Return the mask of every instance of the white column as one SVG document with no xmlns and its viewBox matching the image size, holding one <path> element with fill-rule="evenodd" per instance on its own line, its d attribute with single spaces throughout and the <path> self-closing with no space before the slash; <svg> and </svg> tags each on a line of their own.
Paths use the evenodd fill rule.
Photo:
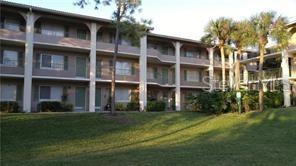
<svg viewBox="0 0 296 166">
<path fill-rule="evenodd" d="M 142 37 L 141 36 L 140 43 L 140 56 L 139 60 L 140 72 L 140 80 L 139 95 L 140 111 L 146 111 L 147 101 L 147 37 L 146 35 Z"/>
<path fill-rule="evenodd" d="M 246 63 L 243 67 L 243 76 L 244 84 L 247 84 L 248 82 L 248 74 L 247 65 Z"/>
<path fill-rule="evenodd" d="M 282 82 L 283 86 L 284 100 L 284 106 L 288 107 L 291 106 L 291 102 L 290 95 L 291 93 L 289 79 L 289 55 L 287 50 L 283 50 L 282 53 L 282 60 L 281 64 L 282 72 Z"/>
<path fill-rule="evenodd" d="M 229 74 L 229 83 L 230 89 L 233 89 L 234 85 L 234 63 L 233 59 L 233 55 L 232 51 L 229 55 L 229 67 L 230 65 Z"/>
<path fill-rule="evenodd" d="M 33 50 L 34 30 L 34 15 L 32 12 L 28 12 L 26 16 L 26 35 L 25 54 L 24 73 L 24 81 L 23 100 L 23 111 L 26 112 L 31 112 L 31 106 L 32 86 L 32 77 L 33 57 Z"/>
<path fill-rule="evenodd" d="M 175 92 L 175 105 L 176 111 L 180 111 L 181 109 L 181 96 L 180 79 L 180 52 L 181 44 L 180 42 L 176 42 L 175 44 L 174 42 L 175 48 L 175 55 L 176 59 L 175 70 L 175 83 L 176 87 Z"/>
<path fill-rule="evenodd" d="M 90 48 L 90 76 L 89 93 L 89 112 L 95 112 L 95 103 L 96 85 L 96 41 L 97 31 L 97 27 L 96 23 L 91 23 L 90 28 L 91 35 Z"/>
<path fill-rule="evenodd" d="M 208 49 L 209 53 L 209 59 L 210 63 L 209 70 L 209 77 L 210 91 L 213 91 L 214 89 L 214 85 L 215 87 L 214 82 L 214 49 L 212 48 L 210 48 Z"/>
</svg>

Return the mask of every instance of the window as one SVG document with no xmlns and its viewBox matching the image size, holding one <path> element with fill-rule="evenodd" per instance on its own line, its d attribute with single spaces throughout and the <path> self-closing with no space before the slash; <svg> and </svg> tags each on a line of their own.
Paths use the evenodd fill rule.
<svg viewBox="0 0 296 166">
<path fill-rule="evenodd" d="M 4 28 L 6 29 L 18 31 L 20 30 L 20 28 L 19 24 L 20 24 L 18 20 L 10 19 L 5 19 L 4 24 Z"/>
<path fill-rule="evenodd" d="M 64 27 L 57 25 L 51 25 L 43 24 L 41 30 L 41 34 L 47 35 L 56 36 L 64 37 Z"/>
<path fill-rule="evenodd" d="M 200 80 L 200 73 L 201 72 L 197 71 L 190 70 L 188 71 L 187 72 L 186 78 L 187 76 L 186 80 L 188 81 L 192 81 L 197 82 Z"/>
<path fill-rule="evenodd" d="M 116 102 L 129 102 L 130 100 L 130 89 L 126 89 L 122 88 L 123 89 L 116 89 L 115 98 Z"/>
<path fill-rule="evenodd" d="M 39 96 L 39 100 L 44 100 L 42 101 L 47 100 L 54 101 L 61 101 L 63 92 L 63 88 L 58 86 L 40 86 Z"/>
<path fill-rule="evenodd" d="M 128 62 L 121 62 L 117 61 L 116 64 L 116 74 L 119 75 L 132 75 L 132 64 Z"/>
<path fill-rule="evenodd" d="M 2 56 L 1 58 L 1 62 L 0 62 L 2 66 L 13 67 L 17 67 L 18 65 L 18 53 L 17 51 L 5 50 L 3 51 L 3 55 L 0 56 Z"/>
<path fill-rule="evenodd" d="M 158 72 L 156 67 L 152 67 L 154 68 L 148 68 L 147 71 L 147 78 L 150 79 L 157 79 Z"/>
<path fill-rule="evenodd" d="M 77 29 L 77 38 L 79 39 L 88 40 L 89 38 L 87 31 L 88 30 L 82 29 Z"/>
<path fill-rule="evenodd" d="M 161 46 L 161 50 L 160 50 L 163 55 L 169 55 L 169 47 L 165 46 Z"/>
<path fill-rule="evenodd" d="M 16 96 L 17 86 L 15 85 L 3 84 L 2 83 L 0 87 L 1 95 L 1 101 L 16 101 Z"/>
<path fill-rule="evenodd" d="M 41 59 L 41 68 L 46 69 L 63 70 L 64 68 L 64 56 L 58 55 L 54 55 L 42 54 Z"/>
<path fill-rule="evenodd" d="M 154 77 L 153 68 L 148 68 L 147 71 L 147 79 L 154 79 Z"/>
<path fill-rule="evenodd" d="M 102 66 L 102 61 L 101 60 L 97 60 L 96 63 L 96 76 L 97 78 L 101 78 L 102 72 L 102 68 L 101 70 Z"/>
<path fill-rule="evenodd" d="M 196 52 L 192 51 L 186 51 L 186 55 L 184 56 L 191 58 L 197 57 L 195 56 Z"/>
</svg>

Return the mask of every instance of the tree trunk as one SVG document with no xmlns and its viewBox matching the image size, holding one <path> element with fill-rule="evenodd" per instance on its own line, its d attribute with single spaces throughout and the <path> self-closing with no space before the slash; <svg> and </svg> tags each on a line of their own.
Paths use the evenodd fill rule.
<svg viewBox="0 0 296 166">
<path fill-rule="evenodd" d="M 114 114 L 115 112 L 115 83 L 116 77 L 115 79 L 116 75 L 116 60 L 118 52 L 119 40 L 119 26 L 120 20 L 118 19 L 117 18 L 116 27 L 115 42 L 113 58 L 112 63 L 112 73 L 111 90 L 111 114 Z"/>
<path fill-rule="evenodd" d="M 225 57 L 224 50 L 224 46 L 221 46 L 220 49 L 221 56 L 222 70 L 222 91 L 225 91 L 225 82 L 226 84 L 225 79 L 225 75 L 226 77 L 225 72 Z"/>
<path fill-rule="evenodd" d="M 240 88 L 240 63 L 241 51 L 242 50 L 238 49 L 236 58 L 235 71 L 235 89 L 238 91 Z"/>
<path fill-rule="evenodd" d="M 264 108 L 263 108 L 264 106 L 263 104 L 264 100 L 263 102 L 264 98 L 263 85 L 262 79 L 263 81 L 263 71 L 264 55 L 264 50 L 265 46 L 261 45 L 259 47 L 260 54 L 259 61 L 259 111 L 261 111 L 262 112 Z"/>
</svg>

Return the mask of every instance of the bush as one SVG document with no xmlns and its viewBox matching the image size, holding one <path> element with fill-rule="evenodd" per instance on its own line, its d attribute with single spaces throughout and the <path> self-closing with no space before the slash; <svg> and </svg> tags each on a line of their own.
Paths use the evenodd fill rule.
<svg viewBox="0 0 296 166">
<path fill-rule="evenodd" d="M 57 101 L 43 101 L 45 102 L 40 102 L 37 107 L 38 107 L 38 111 L 43 112 L 72 112 L 73 110 L 73 105 L 71 104 L 66 103 Z"/>
<path fill-rule="evenodd" d="M 17 102 L 13 101 L 1 101 L 0 104 L 0 112 L 13 113 L 17 113 L 21 112 L 20 108 Z"/>
<path fill-rule="evenodd" d="M 217 114 L 229 112 L 234 112 L 238 111 L 238 105 L 236 99 L 236 91 L 222 92 L 218 91 L 214 91 L 212 92 L 202 92 L 197 95 L 192 97 L 189 101 L 192 108 L 192 111 L 197 111 Z M 254 110 L 258 110 L 259 106 L 259 99 L 258 95 L 259 95 L 258 91 L 240 91 L 242 96 L 242 111 L 248 112 L 249 111 Z M 281 91 L 275 91 L 271 92 L 265 92 L 264 95 L 264 107 L 267 108 L 277 108 L 282 106 L 283 104 L 283 95 Z"/>
<path fill-rule="evenodd" d="M 126 110 L 129 111 L 139 111 L 140 107 L 139 102 L 134 102 L 132 101 L 128 103 L 126 107 Z"/>
<path fill-rule="evenodd" d="M 151 112 L 155 111 L 156 112 L 165 111 L 165 106 L 166 106 L 165 102 L 161 101 L 148 101 L 147 106 L 147 111 Z"/>
<path fill-rule="evenodd" d="M 126 110 L 126 106 L 122 103 L 116 103 L 115 106 L 115 110 L 118 111 L 125 111 Z"/>
<path fill-rule="evenodd" d="M 271 92 L 265 92 L 264 97 L 264 104 L 265 108 L 278 108 L 282 106 L 283 106 L 284 101 L 283 92 L 279 91 L 273 91 Z"/>
</svg>

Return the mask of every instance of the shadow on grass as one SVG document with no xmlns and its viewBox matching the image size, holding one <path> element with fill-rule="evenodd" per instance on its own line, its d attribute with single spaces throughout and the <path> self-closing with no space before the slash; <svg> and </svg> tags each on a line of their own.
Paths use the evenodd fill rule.
<svg viewBox="0 0 296 166">
<path fill-rule="evenodd" d="M 296 120 L 295 113 L 291 111 L 284 112 L 280 111 L 267 111 L 263 113 L 252 113 L 240 116 L 223 115 L 219 116 L 207 116 L 194 113 L 164 114 L 148 114 L 126 115 L 130 118 L 136 118 L 134 124 L 126 125 L 122 125 L 105 119 L 98 115 L 79 115 L 79 118 L 74 118 L 70 115 L 58 117 L 43 117 L 40 119 L 17 121 L 1 122 L 2 126 L 6 131 L 1 130 L 2 137 L 1 142 L 3 155 L 2 159 L 6 164 L 10 162 L 19 165 L 32 165 L 36 164 L 47 165 L 59 165 L 63 163 L 69 165 L 147 165 L 266 165 L 295 165 L 296 147 Z M 75 146 L 75 142 L 88 140 L 86 142 L 92 144 L 94 139 L 97 141 L 105 141 L 109 146 L 104 147 L 104 143 L 94 145 L 94 148 L 76 147 L 71 153 L 71 149 L 67 152 L 60 152 L 64 144 L 71 144 Z M 38 150 L 49 146 L 56 146 L 53 151 L 57 155 L 50 155 L 43 157 L 41 153 L 45 154 L 48 152 Z M 24 159 L 16 163 L 15 159 Z M 138 138 L 129 138 L 130 135 Z M 26 128 L 38 125 L 30 129 Z M 23 134 L 17 133 L 23 130 Z M 15 135 L 7 136 L 12 133 Z M 112 145 L 112 141 L 117 141 L 113 144 Z M 39 134 L 33 131 L 40 132 Z"/>
</svg>

